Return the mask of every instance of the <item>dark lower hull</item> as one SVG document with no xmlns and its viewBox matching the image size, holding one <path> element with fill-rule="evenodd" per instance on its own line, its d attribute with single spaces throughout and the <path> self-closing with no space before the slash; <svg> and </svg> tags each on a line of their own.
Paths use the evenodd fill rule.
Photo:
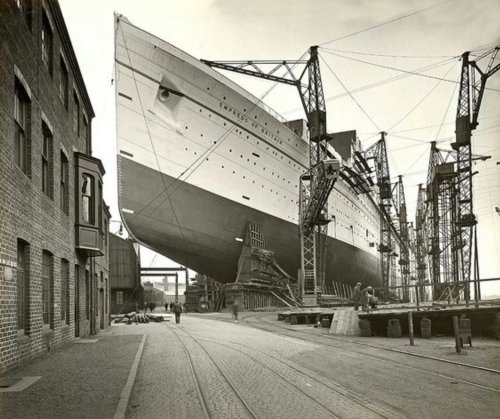
<svg viewBox="0 0 500 419">
<path fill-rule="evenodd" d="M 243 245 L 235 239 L 244 237 L 247 222 L 252 221 L 260 227 L 269 249 L 275 252 L 276 260 L 291 276 L 296 277 L 300 264 L 300 243 L 297 225 L 230 200 L 184 182 L 178 182 L 166 175 L 161 177 L 160 173 L 126 158 L 119 156 L 119 194 L 121 214 L 129 232 L 143 245 L 195 271 L 206 274 L 218 281 L 227 283 L 235 281 L 237 270 L 237 262 Z M 381 285 L 380 264 L 378 258 L 356 247 L 334 238 L 328 237 L 326 282 L 336 281 L 351 284 L 359 282 L 376 286 Z"/>
</svg>

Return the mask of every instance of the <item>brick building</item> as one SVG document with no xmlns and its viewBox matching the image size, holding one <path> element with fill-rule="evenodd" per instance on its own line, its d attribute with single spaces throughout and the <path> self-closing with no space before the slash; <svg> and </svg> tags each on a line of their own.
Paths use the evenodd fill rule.
<svg viewBox="0 0 500 419">
<path fill-rule="evenodd" d="M 110 249 L 109 247 L 110 267 L 110 282 L 111 296 L 110 300 L 111 308 L 111 314 L 127 313 L 143 307 L 143 290 L 140 277 L 140 245 L 130 239 L 124 239 L 112 234 L 109 236 Z"/>
<path fill-rule="evenodd" d="M 102 180 L 104 169 L 100 161 L 92 156 L 91 123 L 94 114 L 58 2 L 54 0 L 0 0 L 0 337 L 0 372 L 9 369 L 77 337 L 96 333 L 109 324 L 109 269 L 107 233 L 110 215 L 102 199 Z"/>
</svg>

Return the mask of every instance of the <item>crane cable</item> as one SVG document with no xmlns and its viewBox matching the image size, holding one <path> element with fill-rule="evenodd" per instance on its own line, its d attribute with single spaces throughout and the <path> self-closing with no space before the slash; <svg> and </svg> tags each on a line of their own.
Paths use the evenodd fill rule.
<svg viewBox="0 0 500 419">
<path fill-rule="evenodd" d="M 362 33 L 381 27 L 399 20 L 407 18 L 434 8 L 446 3 L 448 3 L 453 0 L 447 0 L 432 6 L 422 9 L 414 11 L 408 14 L 399 16 L 397 17 L 373 26 L 357 31 L 347 35 L 342 36 L 332 40 L 318 44 L 321 46 L 333 43 Z"/>
</svg>

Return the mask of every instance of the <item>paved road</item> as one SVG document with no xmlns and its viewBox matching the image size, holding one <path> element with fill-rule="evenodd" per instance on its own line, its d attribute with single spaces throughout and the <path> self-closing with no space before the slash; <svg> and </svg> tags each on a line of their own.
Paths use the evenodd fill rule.
<svg viewBox="0 0 500 419">
<path fill-rule="evenodd" d="M 126 415 L 131 418 L 245 418 L 249 417 L 270 418 L 306 418 L 345 417 L 350 418 L 395 417 L 428 418 L 466 417 L 497 418 L 500 412 L 500 375 L 486 371 L 470 370 L 451 364 L 399 354 L 395 355 L 376 348 L 362 347 L 343 342 L 335 342 L 335 346 L 329 346 L 318 336 L 304 340 L 303 336 L 293 337 L 256 329 L 243 322 L 222 321 L 184 315 L 179 326 L 170 322 L 140 326 L 147 334 L 146 344 Z"/>
<path fill-rule="evenodd" d="M 229 313 L 211 313 L 201 315 L 183 314 L 180 326 L 173 321 L 133 325 L 114 325 L 92 339 L 83 339 L 59 349 L 0 378 L 0 418 L 122 418 L 116 413 L 123 413 L 126 418 L 148 419 L 163 418 L 188 419 L 209 418 L 313 418 L 334 417 L 353 418 L 398 417 L 421 418 L 500 418 L 500 342 L 475 340 L 474 348 L 468 348 L 459 356 L 453 353 L 453 338 L 418 341 L 415 347 L 409 348 L 405 339 L 359 338 L 346 339 L 332 336 L 324 329 L 301 325 L 292 326 L 276 321 L 276 314 L 242 313 L 244 322 L 233 322 Z M 37 380 L 22 391 L 12 392 L 3 386 L 17 377 L 30 377 Z M 479 365 L 484 369 L 467 367 L 459 363 Z M 435 356 L 455 363 L 429 358 Z M 410 351 L 425 357 L 416 357 Z M 255 328 L 264 327 L 270 331 Z"/>
</svg>

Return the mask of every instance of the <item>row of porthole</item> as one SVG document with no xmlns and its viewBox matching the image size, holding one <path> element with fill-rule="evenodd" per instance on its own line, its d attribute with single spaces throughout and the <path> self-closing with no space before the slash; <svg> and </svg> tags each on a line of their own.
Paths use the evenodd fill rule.
<svg viewBox="0 0 500 419">
<path fill-rule="evenodd" d="M 278 152 L 274 150 L 272 150 L 272 154 L 276 156 L 278 156 Z M 292 163 L 291 160 L 290 159 L 288 163 L 291 167 Z M 202 138 L 204 137 L 203 133 L 200 133 L 200 137 Z M 295 168 L 298 166 L 294 163 L 293 162 L 293 167 Z M 283 159 L 283 155 L 281 155 L 280 157 L 281 161 Z M 256 143 L 258 145 L 261 143 L 257 140 Z M 186 124 L 185 129 L 188 130 L 188 126 Z M 266 151 L 269 151 L 269 147 L 266 147 Z M 214 144 L 217 144 L 217 141 L 213 141 Z M 249 139 L 249 137 L 247 134 L 247 139 Z M 241 129 L 239 132 L 242 133 Z M 223 124 L 226 125 L 226 123 Z M 235 131 L 238 132 L 238 130 Z M 229 151 L 232 152 L 232 150 Z"/>
<path fill-rule="evenodd" d="M 198 112 L 203 113 L 203 109 L 201 107 Z M 284 144 L 283 143 L 281 139 L 279 141 L 280 146 L 281 145 Z M 240 128 L 239 133 L 239 134 L 243 134 L 243 132 Z M 208 115 L 210 119 L 212 117 L 211 113 L 209 113 Z M 222 125 L 227 126 L 227 124 L 225 121 Z M 289 142 L 292 140 L 289 138 L 287 138 L 288 142 Z M 298 147 L 298 143 L 295 143 L 295 147 Z M 245 108 L 243 113 L 246 113 L 246 109 Z M 257 119 L 257 115 L 255 115 L 254 118 Z M 279 132 L 281 131 L 277 130 L 277 134 L 279 134 Z M 265 126 L 267 126 L 267 122 L 265 122 Z M 249 139 L 249 137 L 247 134 L 247 139 Z M 238 129 L 236 131 L 238 134 Z M 187 130 L 187 125 L 186 128 Z M 307 153 L 306 151 L 305 153 Z M 258 142 L 257 143 L 258 145 Z"/>
</svg>

